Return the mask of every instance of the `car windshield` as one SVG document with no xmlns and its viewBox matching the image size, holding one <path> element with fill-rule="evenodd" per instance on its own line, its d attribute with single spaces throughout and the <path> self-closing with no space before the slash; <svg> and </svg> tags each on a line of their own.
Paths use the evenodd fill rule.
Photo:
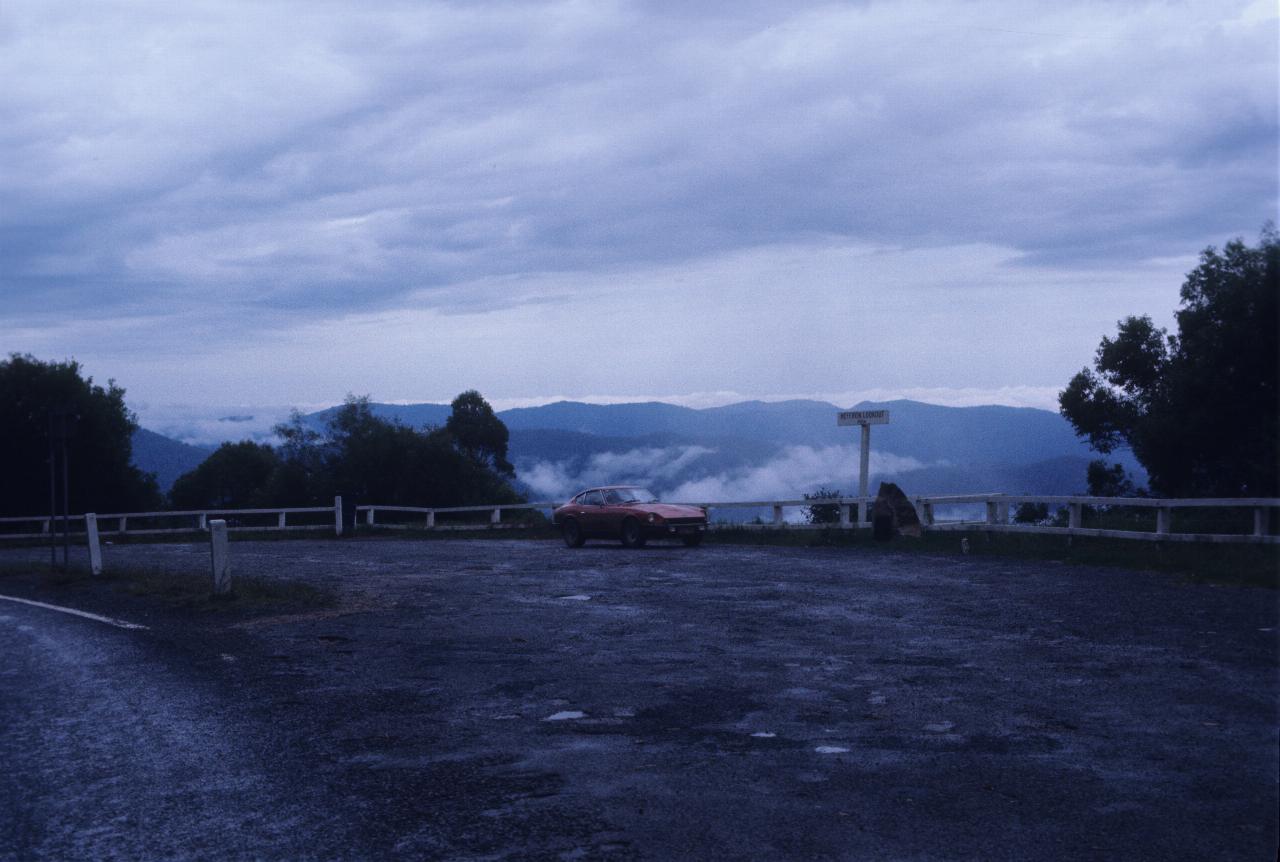
<svg viewBox="0 0 1280 862">
<path fill-rule="evenodd" d="M 657 502 L 657 498 L 645 488 L 615 488 L 605 491 L 606 502 L 612 504 L 618 504 L 636 502 L 644 503 Z"/>
</svg>

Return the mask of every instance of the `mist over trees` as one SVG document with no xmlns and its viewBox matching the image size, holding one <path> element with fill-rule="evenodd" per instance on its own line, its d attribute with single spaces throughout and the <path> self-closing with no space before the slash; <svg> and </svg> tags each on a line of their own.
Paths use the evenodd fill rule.
<svg viewBox="0 0 1280 862">
<path fill-rule="evenodd" d="M 124 405 L 125 390 L 109 379 L 106 388 L 81 375 L 81 366 L 76 361 L 44 362 L 28 355 L 12 354 L 0 364 L 0 516 L 23 516 L 50 511 L 49 437 L 51 411 L 63 412 L 74 418 L 67 446 L 69 510 L 74 513 L 89 511 L 122 511 L 154 509 L 161 501 L 156 479 L 131 465 L 131 435 L 137 427 L 135 415 Z M 61 474 L 56 481 L 61 510 Z"/>
<path fill-rule="evenodd" d="M 1061 413 L 1093 449 L 1105 455 L 1127 445 L 1147 471 L 1152 491 L 1163 496 L 1267 497 L 1280 495 L 1280 284 L 1280 235 L 1268 224 L 1255 248 L 1233 239 L 1220 251 L 1210 246 L 1182 285 L 1176 335 L 1155 326 L 1149 316 L 1131 316 L 1119 322 L 1116 337 L 1103 337 L 1092 367 L 1077 373 L 1060 396 Z M 1090 469 L 1090 486 L 1125 489 L 1125 478 L 1103 462 Z"/>
<path fill-rule="evenodd" d="M 170 499 L 175 508 L 247 507 L 327 505 L 339 494 L 349 503 L 374 502 L 388 505 L 439 506 L 521 502 L 508 480 L 514 472 L 506 460 L 507 429 L 478 392 L 468 391 L 454 400 L 454 411 L 444 428 L 415 429 L 374 415 L 368 397 L 351 397 L 329 418 L 322 430 L 316 430 L 298 413 L 274 429 L 282 442 L 276 447 L 248 442 L 225 443 L 198 468 L 176 480 Z"/>
</svg>

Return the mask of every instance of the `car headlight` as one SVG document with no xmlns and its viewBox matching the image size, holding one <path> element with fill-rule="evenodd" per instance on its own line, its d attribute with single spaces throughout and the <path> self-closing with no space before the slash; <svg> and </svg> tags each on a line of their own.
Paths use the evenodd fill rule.
<svg viewBox="0 0 1280 862">
<path fill-rule="evenodd" d="M 657 515 L 654 513 L 650 513 L 648 517 L 648 523 L 653 524 L 657 522 Z"/>
</svg>

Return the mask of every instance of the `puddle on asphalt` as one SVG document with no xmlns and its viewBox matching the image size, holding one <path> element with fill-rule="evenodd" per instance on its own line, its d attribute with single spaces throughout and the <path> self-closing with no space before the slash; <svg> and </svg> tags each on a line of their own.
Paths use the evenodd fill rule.
<svg viewBox="0 0 1280 862">
<path fill-rule="evenodd" d="M 573 601 L 588 601 L 592 598 L 590 595 L 580 594 L 575 594 L 557 597 L 562 600 Z"/>
<path fill-rule="evenodd" d="M 928 732 L 941 733 L 946 733 L 950 731 L 955 727 L 954 723 L 947 721 L 941 721 L 924 725 L 923 729 Z"/>
<path fill-rule="evenodd" d="M 771 739 L 776 737 L 776 733 L 765 731 L 759 731 L 751 734 L 753 738 Z"/>
<path fill-rule="evenodd" d="M 586 717 L 585 712 L 572 710 L 558 712 L 543 719 L 545 721 L 557 721 L 581 719 Z"/>
<path fill-rule="evenodd" d="M 845 747 L 837 746 L 824 745 L 815 747 L 814 752 L 821 754 L 834 754 L 847 753 L 851 750 Z"/>
</svg>

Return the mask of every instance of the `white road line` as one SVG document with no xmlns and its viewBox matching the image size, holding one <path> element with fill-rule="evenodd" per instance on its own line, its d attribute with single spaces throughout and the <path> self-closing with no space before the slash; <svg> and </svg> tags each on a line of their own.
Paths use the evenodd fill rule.
<svg viewBox="0 0 1280 862">
<path fill-rule="evenodd" d="M 147 626 L 111 618 L 75 609 L 63 607 L 11 596 L 0 595 L 0 599 L 24 604 L 73 615 L 100 622 L 120 628 L 132 630 L 148 630 Z"/>
</svg>

